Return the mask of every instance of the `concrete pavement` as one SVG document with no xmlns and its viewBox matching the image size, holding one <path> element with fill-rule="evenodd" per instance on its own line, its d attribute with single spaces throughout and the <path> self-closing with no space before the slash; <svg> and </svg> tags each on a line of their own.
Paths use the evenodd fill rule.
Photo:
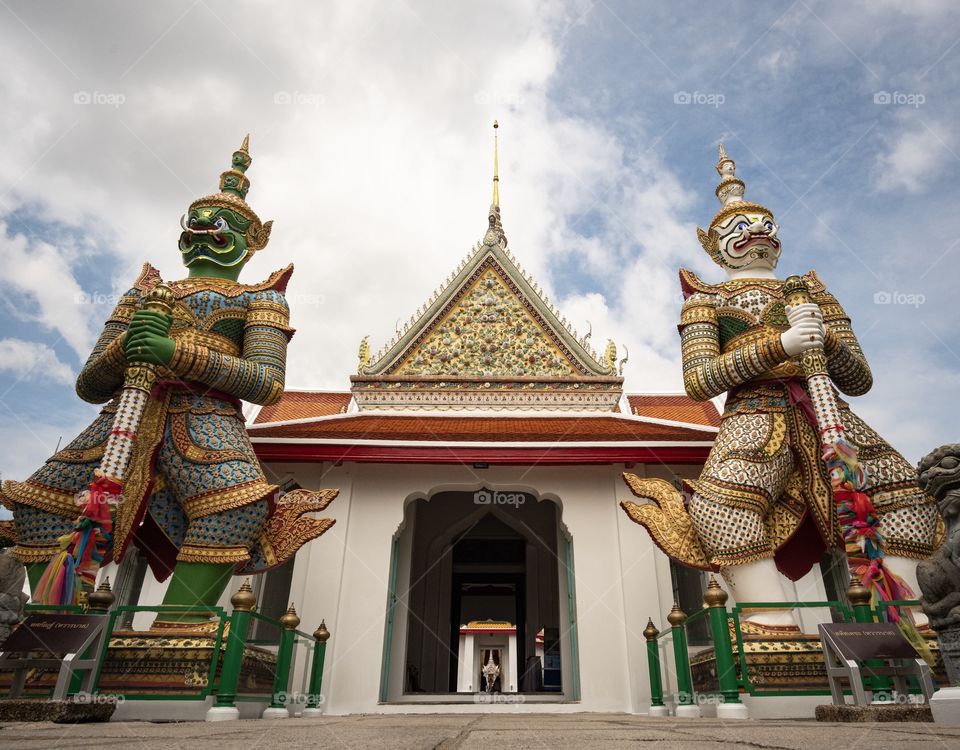
<svg viewBox="0 0 960 750">
<path fill-rule="evenodd" d="M 636 748 L 643 743 L 656 743 L 657 750 L 694 749 L 705 750 L 741 748 L 787 750 L 832 750 L 843 748 L 898 750 L 960 750 L 960 728 L 924 723 L 825 724 L 812 721 L 722 721 L 714 719 L 653 719 L 641 716 L 587 713 L 561 715 L 521 714 L 453 715 L 448 714 L 331 716 L 317 719 L 258 720 L 215 723 L 192 722 L 176 723 L 121 722 L 68 726 L 49 723 L 0 723 L 0 747 L 30 750 L 123 748 L 127 750 L 171 749 L 198 750 L 205 748 L 257 750 L 294 750 L 300 748 L 387 748 L 398 750 L 503 750 L 525 748 L 533 750 L 583 750 L 587 748 Z"/>
</svg>

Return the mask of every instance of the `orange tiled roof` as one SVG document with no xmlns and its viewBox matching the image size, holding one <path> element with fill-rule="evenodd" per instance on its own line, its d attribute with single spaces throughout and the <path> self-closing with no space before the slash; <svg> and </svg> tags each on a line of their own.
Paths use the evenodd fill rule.
<svg viewBox="0 0 960 750">
<path fill-rule="evenodd" d="M 300 419 L 345 413 L 351 398 L 351 392 L 285 391 L 279 402 L 262 408 L 255 419 L 254 424 Z"/>
<path fill-rule="evenodd" d="M 510 442 L 546 442 L 569 443 L 592 442 L 660 442 L 713 441 L 716 432 L 651 423 L 616 416 L 553 417 L 523 416 L 513 417 L 406 415 L 363 413 L 354 415 L 297 424 L 251 427 L 251 438 L 319 439 L 353 441 L 381 441 Z"/>
<path fill-rule="evenodd" d="M 694 424 L 701 424 L 716 427 L 720 425 L 720 414 L 712 402 L 697 402 L 683 394 L 635 394 L 627 396 L 631 415 L 684 422 Z"/>
</svg>

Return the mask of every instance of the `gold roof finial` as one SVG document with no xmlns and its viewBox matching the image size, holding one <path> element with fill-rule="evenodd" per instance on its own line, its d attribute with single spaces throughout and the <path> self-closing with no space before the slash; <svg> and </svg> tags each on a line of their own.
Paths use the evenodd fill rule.
<svg viewBox="0 0 960 750">
<path fill-rule="evenodd" d="M 736 177 L 736 163 L 728 156 L 722 143 L 718 147 L 718 162 L 715 168 L 721 178 L 715 192 L 722 206 L 726 206 L 736 202 L 743 202 L 745 186 L 742 180 Z"/>
<path fill-rule="evenodd" d="M 729 158 L 722 143 L 720 143 L 718 147 L 718 163 L 716 168 L 719 173 L 724 174 L 721 170 L 724 163 L 729 162 L 733 163 L 733 160 Z"/>
<path fill-rule="evenodd" d="M 239 150 L 243 153 L 249 155 L 249 134 L 247 134 L 244 139 L 242 144 Z"/>
<path fill-rule="evenodd" d="M 499 181 L 498 170 L 498 136 L 497 132 L 499 126 L 497 120 L 494 120 L 493 126 L 494 130 L 494 164 L 493 187 L 493 205 L 499 208 L 499 194 L 498 185 Z"/>
</svg>

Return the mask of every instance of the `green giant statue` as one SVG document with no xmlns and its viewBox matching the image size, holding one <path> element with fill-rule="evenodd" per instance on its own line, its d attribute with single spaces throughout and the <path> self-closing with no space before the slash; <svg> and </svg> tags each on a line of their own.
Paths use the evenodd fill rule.
<svg viewBox="0 0 960 750">
<path fill-rule="evenodd" d="M 293 333 L 284 292 L 293 269 L 292 265 L 251 286 L 237 281 L 243 267 L 269 240 L 272 222 L 263 223 L 245 200 L 250 184 L 246 172 L 251 163 L 247 138 L 220 179 L 220 192 L 194 200 L 182 222 L 179 249 L 188 277 L 164 284 L 149 263 L 116 306 L 77 380 L 76 391 L 85 401 L 107 404 L 91 425 L 24 482 L 5 481 L 0 496 L 14 517 L 3 529 L 15 540 L 14 554 L 26 565 L 34 595 L 45 569 L 89 514 L 91 488 L 100 483 L 111 509 L 102 518 L 103 561 L 121 560 L 133 543 L 143 552 L 159 581 L 173 574 L 163 603 L 203 607 L 215 605 L 233 574 L 262 572 L 289 559 L 303 544 L 325 532 L 333 522 L 304 515 L 325 508 L 337 492 L 296 490 L 280 497 L 277 486 L 266 479 L 245 429 L 240 400 L 261 404 L 275 403 L 283 394 L 287 345 Z M 139 400 L 132 407 L 120 394 L 128 392 L 132 374 L 146 369 L 152 374 Z M 208 619 L 201 610 L 163 619 L 174 626 Z M 167 297 L 167 305 L 149 304 L 157 295 Z"/>
</svg>

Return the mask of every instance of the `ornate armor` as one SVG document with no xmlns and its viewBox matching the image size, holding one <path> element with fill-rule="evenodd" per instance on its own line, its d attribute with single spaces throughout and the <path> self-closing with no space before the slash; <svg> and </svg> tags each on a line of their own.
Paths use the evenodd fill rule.
<svg viewBox="0 0 960 750">
<path fill-rule="evenodd" d="M 169 284 L 177 298 L 170 335 L 176 344 L 174 356 L 161 373 L 143 417 L 117 512 L 113 554 L 119 560 L 133 538 L 139 541 L 159 578 L 170 570 L 174 561 L 232 563 L 251 572 L 278 564 L 276 541 L 263 536 L 265 522 L 278 487 L 266 481 L 244 427 L 240 399 L 264 405 L 277 401 L 283 392 L 286 345 L 292 335 L 284 293 L 293 266 L 276 272 L 261 284 L 249 285 L 213 278 L 190 278 Z M 48 560 L 58 549 L 57 538 L 71 529 L 78 512 L 74 497 L 87 486 L 102 456 L 116 411 L 114 395 L 123 382 L 126 360 L 120 337 L 145 295 L 160 281 L 159 272 L 146 264 L 140 278 L 121 298 L 77 380 L 77 392 L 86 402 L 108 402 L 94 422 L 25 482 L 4 482 L 3 497 L 14 511 L 18 542 L 14 552 L 24 563 Z"/>
<path fill-rule="evenodd" d="M 694 492 L 688 511 L 710 567 L 726 567 L 775 556 L 780 569 L 795 579 L 807 571 L 826 547 L 841 547 L 829 480 L 820 455 L 821 448 L 799 362 L 785 354 L 780 336 L 789 326 L 784 307 L 781 281 L 774 279 L 736 279 L 713 285 L 704 283 L 688 270 L 680 271 L 685 300 L 680 323 L 685 388 L 692 398 L 704 400 L 729 392 L 716 442 L 698 481 L 689 483 Z M 883 518 L 881 527 L 886 553 L 921 559 L 933 553 L 937 518 L 933 502 L 916 488 L 915 473 L 909 463 L 841 401 L 841 418 L 848 435 L 857 445 L 870 482 L 867 492 Z M 843 393 L 856 396 L 866 392 L 872 385 L 871 372 L 845 312 L 814 271 L 804 277 L 825 322 L 825 347 L 831 379 Z"/>
</svg>

